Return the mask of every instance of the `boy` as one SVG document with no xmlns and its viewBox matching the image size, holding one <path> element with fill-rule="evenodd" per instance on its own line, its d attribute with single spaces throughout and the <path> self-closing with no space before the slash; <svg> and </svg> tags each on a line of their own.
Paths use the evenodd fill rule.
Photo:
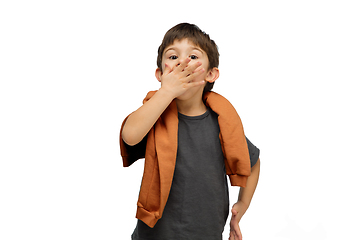
<svg viewBox="0 0 360 240">
<path fill-rule="evenodd" d="M 139 197 L 137 213 L 138 223 L 132 235 L 132 240 L 193 240 L 197 239 L 216 240 L 222 239 L 222 234 L 229 210 L 229 199 L 226 175 L 229 175 L 231 185 L 241 186 L 238 200 L 232 208 L 232 218 L 230 224 L 230 240 L 242 240 L 239 222 L 249 205 L 257 184 L 260 165 L 258 149 L 245 137 L 240 119 L 232 105 L 222 96 L 210 91 L 215 81 L 219 76 L 219 54 L 215 42 L 195 25 L 183 23 L 174 27 L 167 32 L 158 50 L 156 77 L 162 86 L 157 92 L 149 92 L 140 108 L 128 116 L 123 123 L 120 135 L 120 143 L 124 166 L 129 166 L 138 159 L 145 157 L 145 167 Z"/>
</svg>

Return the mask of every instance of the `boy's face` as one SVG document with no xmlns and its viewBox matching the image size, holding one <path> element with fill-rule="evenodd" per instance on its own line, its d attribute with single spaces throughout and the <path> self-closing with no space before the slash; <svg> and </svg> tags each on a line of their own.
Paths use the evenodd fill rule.
<svg viewBox="0 0 360 240">
<path fill-rule="evenodd" d="M 206 52 L 199 47 L 195 45 L 187 39 L 183 39 L 181 40 L 175 40 L 174 43 L 165 48 L 162 58 L 162 70 L 165 70 L 165 63 L 172 69 L 187 58 L 190 58 L 191 60 L 188 65 L 196 64 L 196 63 L 200 62 L 202 63 L 200 67 L 205 69 L 204 73 L 200 75 L 192 81 L 201 81 L 203 80 L 211 82 L 215 81 L 215 78 L 213 81 L 212 69 L 209 70 L 209 61 Z M 190 97 L 195 94 L 202 94 L 203 89 L 205 85 L 196 87 L 186 92 L 186 96 L 178 97 L 178 99 Z"/>
<path fill-rule="evenodd" d="M 208 57 L 205 51 L 204 51 L 199 47 L 195 45 L 190 41 L 187 39 L 183 39 L 181 40 L 175 40 L 173 44 L 165 48 L 162 58 L 162 68 L 164 71 L 165 67 L 165 63 L 173 69 L 180 61 L 184 61 L 187 58 L 191 58 L 192 61 L 188 65 L 193 64 L 197 62 L 201 62 L 202 63 L 201 67 L 208 71 L 209 66 L 209 62 Z M 203 74 L 206 75 L 206 72 Z M 200 80 L 204 80 L 204 77 L 203 79 Z"/>
</svg>

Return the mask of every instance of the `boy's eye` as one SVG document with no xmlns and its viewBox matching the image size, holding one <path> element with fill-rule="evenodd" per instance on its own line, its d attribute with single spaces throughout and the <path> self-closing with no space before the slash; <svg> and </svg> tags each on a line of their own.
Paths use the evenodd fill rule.
<svg viewBox="0 0 360 240">
<path fill-rule="evenodd" d="M 191 55 L 190 57 L 192 60 L 197 59 L 199 58 L 195 55 Z"/>
<path fill-rule="evenodd" d="M 173 55 L 169 57 L 169 59 L 176 60 L 178 57 L 175 55 Z"/>
</svg>

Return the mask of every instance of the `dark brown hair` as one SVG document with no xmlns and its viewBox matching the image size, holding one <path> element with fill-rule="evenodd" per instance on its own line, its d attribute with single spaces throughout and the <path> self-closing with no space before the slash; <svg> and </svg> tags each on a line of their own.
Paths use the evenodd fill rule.
<svg viewBox="0 0 360 240">
<path fill-rule="evenodd" d="M 209 63 L 209 70 L 215 67 L 218 67 L 219 63 L 219 54 L 217 46 L 215 42 L 210 39 L 209 35 L 204 32 L 197 26 L 193 24 L 185 23 L 181 23 L 169 29 L 166 33 L 161 44 L 158 49 L 157 64 L 158 68 L 162 69 L 162 58 L 165 48 L 174 43 L 175 40 L 187 39 L 200 48 L 205 51 L 208 57 Z M 204 92 L 208 92 L 213 88 L 214 82 L 212 83 L 207 82 L 204 88 Z"/>
</svg>

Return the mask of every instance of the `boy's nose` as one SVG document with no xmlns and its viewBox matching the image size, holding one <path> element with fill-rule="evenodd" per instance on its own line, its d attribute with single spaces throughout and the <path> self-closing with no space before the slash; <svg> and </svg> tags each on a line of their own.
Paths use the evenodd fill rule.
<svg viewBox="0 0 360 240">
<path fill-rule="evenodd" d="M 188 58 L 190 57 L 184 57 L 182 58 L 178 58 L 178 63 L 175 65 L 177 66 L 181 65 L 179 64 L 183 62 Z"/>
</svg>

